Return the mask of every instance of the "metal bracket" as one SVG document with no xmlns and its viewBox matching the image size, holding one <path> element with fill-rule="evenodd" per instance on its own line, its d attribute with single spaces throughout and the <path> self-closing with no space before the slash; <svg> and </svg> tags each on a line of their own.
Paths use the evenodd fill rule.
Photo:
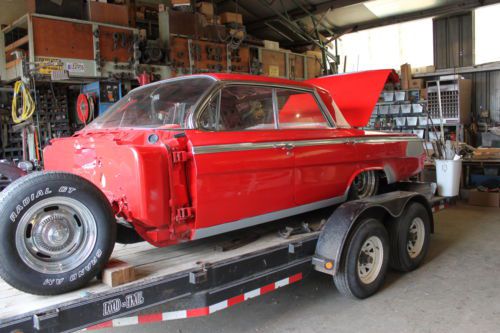
<svg viewBox="0 0 500 333">
<path fill-rule="evenodd" d="M 186 162 L 188 159 L 188 155 L 186 151 L 173 151 L 172 154 L 173 162 L 176 163 Z"/>
<path fill-rule="evenodd" d="M 196 284 L 194 285 L 201 284 L 207 282 L 208 278 L 207 270 L 205 268 L 200 270 L 192 272 L 189 273 L 189 280 L 190 284 Z"/>
<path fill-rule="evenodd" d="M 57 326 L 59 323 L 58 316 L 59 318 L 59 309 L 57 309 L 41 314 L 35 314 L 33 317 L 33 327 L 37 330 L 44 330 L 53 327 Z"/>
<path fill-rule="evenodd" d="M 296 254 L 300 252 L 302 248 L 302 242 L 297 242 L 299 243 L 290 243 L 288 246 L 288 252 L 291 254 Z"/>
<path fill-rule="evenodd" d="M 181 222 L 185 221 L 194 217 L 194 211 L 193 207 L 185 207 L 181 208 L 178 208 L 176 214 L 176 220 L 177 222 Z"/>
</svg>

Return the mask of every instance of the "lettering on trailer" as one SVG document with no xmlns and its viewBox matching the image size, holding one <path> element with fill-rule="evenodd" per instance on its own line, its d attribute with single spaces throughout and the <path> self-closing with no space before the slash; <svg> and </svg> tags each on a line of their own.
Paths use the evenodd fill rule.
<svg viewBox="0 0 500 333">
<path fill-rule="evenodd" d="M 109 316 L 117 313 L 124 309 L 131 309 L 143 304 L 144 304 L 144 300 L 143 293 L 144 292 L 140 291 L 132 294 L 125 295 L 124 298 L 117 298 L 107 301 L 103 303 L 103 316 Z"/>
</svg>

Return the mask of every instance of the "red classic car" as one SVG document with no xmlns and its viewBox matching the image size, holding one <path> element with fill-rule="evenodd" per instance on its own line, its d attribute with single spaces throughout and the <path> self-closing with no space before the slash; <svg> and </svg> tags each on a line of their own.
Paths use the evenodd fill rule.
<svg viewBox="0 0 500 333">
<path fill-rule="evenodd" d="M 55 294 L 81 287 L 100 271 L 112 252 L 118 227 L 118 241 L 128 232 L 159 247 L 215 235 L 344 202 L 349 199 L 374 195 L 381 179 L 389 183 L 405 179 L 421 171 L 425 159 L 421 140 L 412 135 L 366 131 L 358 128 L 366 124 L 391 71 L 382 70 L 345 75 L 331 76 L 300 82 L 259 76 L 216 74 L 184 76 L 150 84 L 133 90 L 103 115 L 72 137 L 53 140 L 44 152 L 45 172 L 32 174 L 12 184 L 0 194 L 0 274 L 6 282 L 24 291 L 41 294 Z"/>
</svg>

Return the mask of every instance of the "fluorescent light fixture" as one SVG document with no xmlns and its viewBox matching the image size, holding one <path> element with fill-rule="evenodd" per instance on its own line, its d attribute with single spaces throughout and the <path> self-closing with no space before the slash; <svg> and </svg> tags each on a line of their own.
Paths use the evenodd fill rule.
<svg viewBox="0 0 500 333">
<path fill-rule="evenodd" d="M 376 16 L 380 18 L 403 14 L 415 11 L 428 9 L 435 7 L 443 2 L 441 0 L 378 0 L 368 1 L 362 4 L 369 10 Z"/>
</svg>

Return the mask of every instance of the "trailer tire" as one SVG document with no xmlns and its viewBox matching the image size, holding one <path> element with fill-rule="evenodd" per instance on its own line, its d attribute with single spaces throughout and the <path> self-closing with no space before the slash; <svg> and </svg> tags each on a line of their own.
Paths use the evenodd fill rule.
<svg viewBox="0 0 500 333">
<path fill-rule="evenodd" d="M 0 195 L 0 254 L 0 276 L 9 284 L 18 289 L 32 294 L 45 295 L 56 295 L 83 287 L 103 269 L 109 258 L 114 246 L 116 234 L 116 224 L 110 203 L 101 191 L 89 181 L 76 175 L 59 172 L 37 172 L 17 180 L 9 185 Z"/>
<path fill-rule="evenodd" d="M 405 210 L 399 218 L 394 219 L 390 225 L 391 256 L 390 261 L 390 267 L 398 271 L 407 272 L 414 270 L 420 265 L 427 254 L 430 242 L 431 222 L 427 209 L 421 204 L 417 202 L 411 202 L 405 209 Z"/>
<path fill-rule="evenodd" d="M 334 276 L 334 282 L 339 292 L 345 296 L 363 299 L 372 295 L 379 290 L 384 281 L 389 261 L 389 239 L 387 231 L 381 222 L 376 219 L 368 218 L 360 222 L 353 231 L 346 244 L 348 246 L 345 250 L 337 272 Z"/>
</svg>

